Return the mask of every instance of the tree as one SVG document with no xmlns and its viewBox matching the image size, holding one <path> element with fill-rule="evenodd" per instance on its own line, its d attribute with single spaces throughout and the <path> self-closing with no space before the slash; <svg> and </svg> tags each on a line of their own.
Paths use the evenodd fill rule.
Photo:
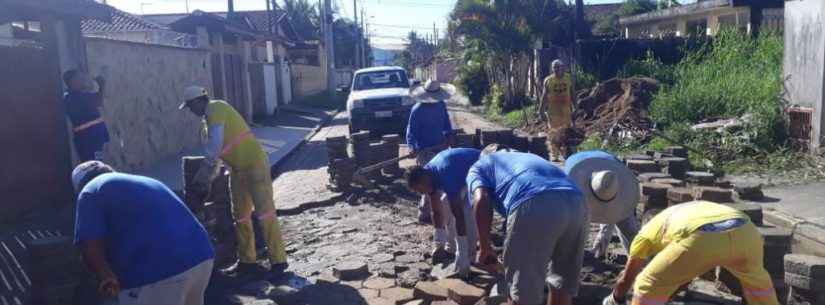
<svg viewBox="0 0 825 305">
<path fill-rule="evenodd" d="M 626 0 L 619 11 L 619 17 L 631 16 L 645 13 L 653 11 L 657 9 L 658 5 L 656 1 L 652 0 Z"/>
<path fill-rule="evenodd" d="M 360 25 L 356 25 L 351 19 L 338 18 L 333 23 L 335 48 L 334 46 L 336 65 L 337 67 L 350 66 L 354 67 L 356 55 L 355 50 L 356 43 L 359 43 L 357 32 L 360 28 Z M 371 56 L 371 50 L 368 46 L 365 50 L 368 58 Z"/>
<path fill-rule="evenodd" d="M 417 32 L 412 31 L 407 34 L 406 39 L 407 43 L 406 47 L 396 59 L 396 63 L 411 72 L 416 67 L 429 63 L 436 54 L 436 47 L 430 42 L 425 39 L 420 37 Z"/>
<path fill-rule="evenodd" d="M 284 0 L 284 9 L 293 27 L 300 37 L 307 39 L 317 38 L 320 37 L 320 14 L 316 5 L 308 1 L 310 0 Z"/>
</svg>

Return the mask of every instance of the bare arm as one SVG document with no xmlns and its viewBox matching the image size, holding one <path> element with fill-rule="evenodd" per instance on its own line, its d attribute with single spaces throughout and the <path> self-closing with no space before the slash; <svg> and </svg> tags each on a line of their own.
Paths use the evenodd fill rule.
<svg viewBox="0 0 825 305">
<path fill-rule="evenodd" d="M 633 284 L 635 280 L 638 275 L 646 265 L 647 261 L 643 259 L 630 257 L 630 258 L 627 262 L 624 270 L 620 276 L 613 290 L 614 299 L 619 300 L 624 300 L 627 292 Z"/>
<path fill-rule="evenodd" d="M 484 264 L 489 264 L 490 257 L 495 258 L 492 248 L 492 244 L 490 235 L 493 210 L 489 198 L 489 191 L 485 188 L 481 187 L 474 190 L 474 211 L 479 239 L 479 263 Z"/>
<path fill-rule="evenodd" d="M 467 229 L 464 216 L 462 207 L 463 201 L 459 199 L 455 200 L 451 198 L 449 200 L 450 208 L 455 218 L 456 222 L 455 224 L 458 237 L 459 236 L 466 236 Z M 461 198 L 461 196 L 458 197 Z"/>
<path fill-rule="evenodd" d="M 81 242 L 80 245 L 81 251 L 85 262 L 91 271 L 98 276 L 101 281 L 100 291 L 104 294 L 110 296 L 116 295 L 120 289 L 120 285 L 116 276 L 112 271 L 106 259 L 105 250 L 105 245 L 103 240 L 87 240 Z"/>
<path fill-rule="evenodd" d="M 431 206 L 430 210 L 431 210 L 432 221 L 434 228 L 439 229 L 445 229 L 445 225 L 443 222 L 442 214 L 441 205 L 444 204 L 441 200 L 441 192 L 434 192 L 427 195 L 426 196 L 430 202 Z"/>
</svg>

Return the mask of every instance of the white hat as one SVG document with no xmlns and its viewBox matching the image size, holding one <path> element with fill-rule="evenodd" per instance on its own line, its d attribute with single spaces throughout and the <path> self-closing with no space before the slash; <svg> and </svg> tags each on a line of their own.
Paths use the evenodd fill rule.
<svg viewBox="0 0 825 305">
<path fill-rule="evenodd" d="M 436 103 L 440 101 L 445 101 L 450 99 L 450 95 L 442 89 L 439 81 L 435 80 L 428 80 L 425 84 L 426 85 L 416 88 L 413 92 L 411 96 L 419 102 L 424 103 Z"/>
<path fill-rule="evenodd" d="M 588 205 L 591 221 L 595 223 L 613 224 L 632 216 L 640 198 L 639 182 L 636 176 L 622 163 L 607 153 L 598 151 L 588 151 L 575 154 L 569 157 L 565 164 L 565 171 L 581 190 Z"/>
<path fill-rule="evenodd" d="M 564 65 L 564 63 L 561 59 L 557 59 L 552 62 L 551 66 L 554 67 L 558 65 Z"/>
<path fill-rule="evenodd" d="M 208 95 L 208 91 L 204 87 L 198 86 L 190 86 L 184 89 L 184 103 L 180 104 L 179 109 L 183 109 L 183 108 L 187 107 L 187 103 L 192 100 L 200 97 Z"/>
<path fill-rule="evenodd" d="M 81 184 L 86 178 L 88 174 L 93 173 L 99 173 L 100 171 L 107 172 L 111 172 L 113 171 L 111 167 L 100 161 L 88 161 L 80 164 L 74 168 L 71 175 L 72 183 L 74 188 L 78 193 L 80 190 Z"/>
</svg>

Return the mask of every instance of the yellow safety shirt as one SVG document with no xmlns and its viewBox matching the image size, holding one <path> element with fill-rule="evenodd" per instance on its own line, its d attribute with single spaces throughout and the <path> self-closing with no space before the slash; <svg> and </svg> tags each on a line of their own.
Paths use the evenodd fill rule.
<svg viewBox="0 0 825 305">
<path fill-rule="evenodd" d="M 207 107 L 207 112 L 206 120 L 208 125 L 213 125 L 218 124 L 223 125 L 223 142 L 219 157 L 231 167 L 234 169 L 247 169 L 257 164 L 263 159 L 267 158 L 265 152 L 252 133 L 249 127 L 239 113 L 230 105 L 224 101 L 220 100 L 211 100 Z"/>
<path fill-rule="evenodd" d="M 633 241 L 628 256 L 636 258 L 647 259 L 661 251 L 669 244 L 684 239 L 704 225 L 732 219 L 748 219 L 747 215 L 742 212 L 731 207 L 707 201 L 696 201 L 669 207 L 661 212 L 644 225 Z"/>
<path fill-rule="evenodd" d="M 571 78 L 569 74 L 565 73 L 563 77 L 559 78 L 554 74 L 549 75 L 545 81 L 546 91 L 546 96 L 550 99 L 550 103 L 565 102 L 571 101 L 572 82 Z"/>
</svg>

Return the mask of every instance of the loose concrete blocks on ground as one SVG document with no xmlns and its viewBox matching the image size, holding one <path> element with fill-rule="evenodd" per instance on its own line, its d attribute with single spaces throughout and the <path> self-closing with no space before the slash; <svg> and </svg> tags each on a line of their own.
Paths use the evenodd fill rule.
<svg viewBox="0 0 825 305">
<path fill-rule="evenodd" d="M 635 159 L 631 160 L 627 160 L 626 164 L 628 168 L 638 174 L 649 173 L 656 173 L 661 172 L 661 168 L 655 161 L 649 160 L 642 160 Z"/>
<path fill-rule="evenodd" d="M 694 199 L 692 190 L 688 188 L 680 187 L 674 187 L 668 189 L 667 194 L 668 201 L 670 206 L 686 202 L 693 201 Z"/>
<path fill-rule="evenodd" d="M 729 206 L 745 213 L 752 220 L 750 221 L 759 226 L 763 225 L 763 211 L 761 206 L 757 204 L 743 203 L 737 203 L 731 204 Z"/>
<path fill-rule="evenodd" d="M 701 186 L 714 186 L 716 178 L 712 173 L 706 172 L 692 171 L 688 171 L 690 172 L 686 172 L 686 181 L 693 184 Z"/>
<path fill-rule="evenodd" d="M 690 169 L 690 165 L 689 160 L 685 158 L 675 157 L 663 157 L 658 160 L 659 164 L 663 167 L 665 172 L 671 176 L 678 179 L 684 179 L 688 170 Z"/>
<path fill-rule="evenodd" d="M 367 264 L 363 262 L 359 261 L 347 261 L 339 263 L 333 267 L 333 274 L 339 279 L 343 281 L 349 281 L 363 279 L 369 277 L 369 272 Z"/>
<path fill-rule="evenodd" d="M 732 190 L 715 187 L 695 187 L 693 190 L 693 196 L 695 200 L 702 200 L 714 202 L 719 203 L 730 203 L 734 202 L 733 194 Z"/>
<path fill-rule="evenodd" d="M 473 305 L 485 295 L 485 291 L 477 287 L 471 285 L 459 279 L 443 279 L 436 281 L 436 284 L 447 289 L 449 299 L 461 305 Z"/>
<path fill-rule="evenodd" d="M 738 195 L 740 199 L 747 200 L 752 200 L 754 201 L 763 199 L 764 195 L 762 191 L 762 185 L 757 183 L 741 182 L 734 182 L 734 189 Z"/>
<path fill-rule="evenodd" d="M 396 305 L 406 304 L 414 299 L 414 294 L 412 289 L 405 288 L 399 287 L 392 287 L 394 288 L 382 289 L 380 292 L 380 297 L 391 300 L 393 300 Z"/>
<path fill-rule="evenodd" d="M 663 173 L 657 173 L 643 173 L 638 175 L 638 180 L 641 182 L 652 182 L 652 180 L 657 179 L 662 179 L 671 178 L 671 176 L 667 174 Z"/>
<path fill-rule="evenodd" d="M 683 158 L 687 158 L 688 156 L 688 151 L 685 147 L 679 146 L 670 146 L 665 148 L 665 152 L 674 156 Z"/>
<path fill-rule="evenodd" d="M 825 281 L 825 257 L 821 257 L 817 256 L 800 254 L 788 254 L 784 256 L 784 267 L 786 273 L 791 273 L 813 278 L 814 279 Z"/>
<path fill-rule="evenodd" d="M 439 301 L 443 301 L 448 299 L 448 290 L 434 282 L 419 282 L 415 285 L 414 292 L 414 299 L 422 299 L 428 302 Z"/>
<path fill-rule="evenodd" d="M 379 290 L 391 288 L 395 286 L 396 282 L 394 279 L 382 277 L 375 277 L 367 279 L 362 285 L 366 288 Z"/>
</svg>

